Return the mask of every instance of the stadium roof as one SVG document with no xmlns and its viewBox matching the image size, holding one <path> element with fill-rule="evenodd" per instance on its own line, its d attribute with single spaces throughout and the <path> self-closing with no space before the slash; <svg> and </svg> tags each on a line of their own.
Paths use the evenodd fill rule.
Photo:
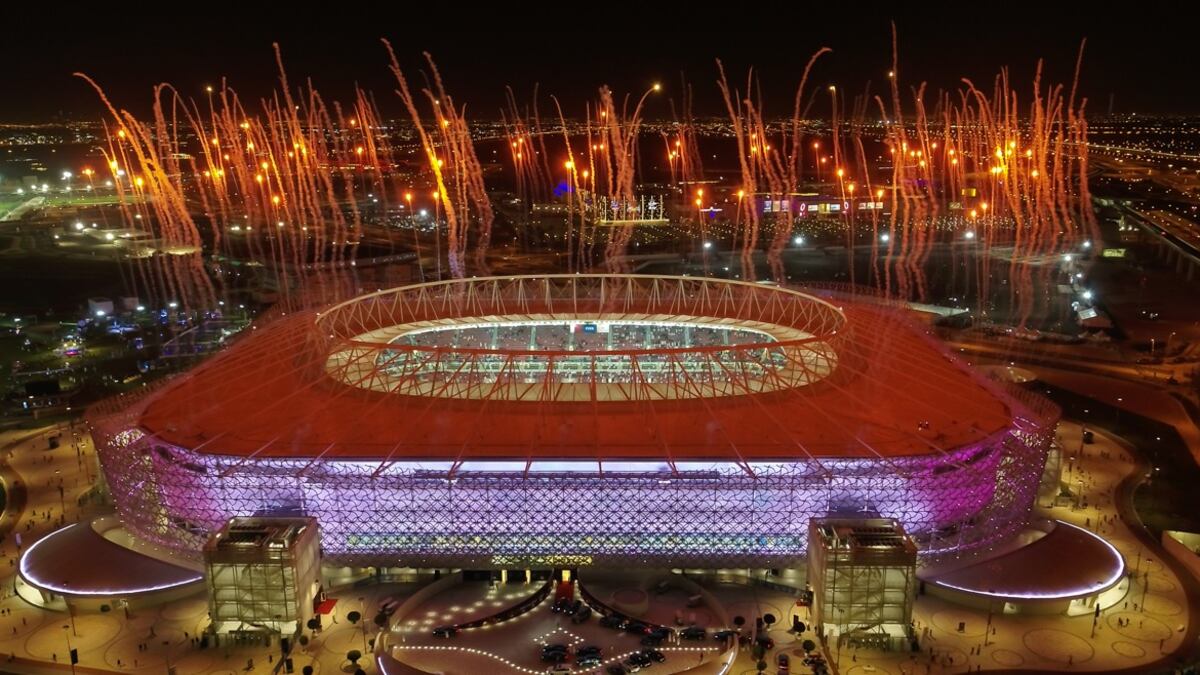
<svg viewBox="0 0 1200 675">
<path fill-rule="evenodd" d="M 666 277 L 565 275 L 462 280 L 421 285 L 367 296 L 327 310 L 292 313 L 257 327 L 228 350 L 145 397 L 138 421 L 143 430 L 169 443 L 211 454 L 261 458 L 444 460 L 460 464 L 476 460 L 618 460 L 768 462 L 820 458 L 889 458 L 943 453 L 1006 433 L 1013 422 L 1013 399 L 957 361 L 898 308 L 873 298 L 821 293 L 825 299 L 776 287 L 708 279 Z M 536 394 L 513 395 L 514 384 L 469 381 L 462 396 L 430 395 L 429 384 L 364 385 L 362 372 L 389 383 L 374 365 L 398 348 L 392 343 L 363 338 L 389 326 L 468 317 L 531 317 L 683 317 L 689 320 L 783 325 L 802 337 L 773 344 L 776 353 L 818 353 L 829 367 L 798 386 L 770 384 L 763 369 L 725 371 L 731 347 L 621 352 L 631 359 L 708 359 L 719 373 L 702 387 L 689 382 L 655 386 L 634 374 L 619 396 L 581 398 L 547 377 Z M 514 358 L 510 351 L 444 349 L 429 358 L 454 355 L 459 372 L 474 358 Z M 347 384 L 350 370 L 332 373 L 330 355 L 353 352 L 355 387 Z M 761 345 L 738 347 L 748 359 L 770 351 Z M 440 376 L 445 380 L 471 380 L 457 372 Z"/>
</svg>

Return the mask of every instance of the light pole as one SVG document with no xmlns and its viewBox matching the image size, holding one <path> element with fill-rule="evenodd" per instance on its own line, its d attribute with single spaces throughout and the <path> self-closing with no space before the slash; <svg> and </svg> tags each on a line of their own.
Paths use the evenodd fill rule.
<svg viewBox="0 0 1200 675">
<path fill-rule="evenodd" d="M 413 194 L 410 192 L 405 192 L 404 197 L 407 204 L 409 220 L 412 226 L 413 231 L 415 254 L 417 259 L 420 277 L 422 282 L 424 282 L 423 263 L 421 259 L 421 252 L 419 238 L 418 228 L 415 216 L 413 212 Z"/>
<path fill-rule="evenodd" d="M 992 606 L 990 601 L 988 607 L 988 611 L 987 622 L 985 628 L 985 633 L 984 646 L 988 646 L 991 629 L 993 614 Z"/>
<path fill-rule="evenodd" d="M 360 621 L 363 637 L 363 653 L 365 654 L 367 651 L 366 626 L 365 607 L 365 598 L 360 596 L 358 599 L 360 603 Z"/>
<path fill-rule="evenodd" d="M 65 624 L 61 626 L 64 631 L 64 635 L 68 649 L 67 655 L 72 674 L 76 673 L 75 664 L 75 660 L 72 656 L 72 650 L 73 650 L 70 639 L 70 635 L 65 632 L 72 626 Z"/>
<path fill-rule="evenodd" d="M 437 275 L 439 281 L 442 277 L 441 262 L 441 249 L 440 214 L 440 188 L 432 193 L 435 209 L 434 228 L 437 262 Z"/>
<path fill-rule="evenodd" d="M 1143 580 L 1143 589 L 1141 601 L 1139 607 L 1139 611 L 1145 614 L 1144 602 L 1145 604 L 1145 598 L 1148 590 L 1150 574 L 1150 569 L 1148 568 L 1145 573 Z M 1151 562 L 1149 558 L 1146 561 Z"/>
</svg>

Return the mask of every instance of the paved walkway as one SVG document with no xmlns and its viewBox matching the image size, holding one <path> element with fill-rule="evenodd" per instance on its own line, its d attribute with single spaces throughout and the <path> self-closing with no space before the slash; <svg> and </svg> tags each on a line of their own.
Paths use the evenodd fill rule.
<svg viewBox="0 0 1200 675">
<path fill-rule="evenodd" d="M 1134 573 L 1121 597 L 1107 598 L 1093 637 L 1092 616 L 997 615 L 991 621 L 996 633 L 985 635 L 986 614 L 927 596 L 919 599 L 914 613 L 919 630 L 929 629 L 919 655 L 832 648 L 828 653 L 840 673 L 898 673 L 965 672 L 968 667 L 992 672 L 1016 669 L 1094 671 L 1143 668 L 1162 659 L 1195 632 L 1182 630 L 1197 607 L 1189 603 L 1181 577 L 1118 517 L 1118 490 L 1135 468 L 1131 456 L 1099 430 L 1096 443 L 1080 449 L 1078 426 L 1063 424 L 1060 441 L 1068 451 L 1065 481 L 1082 492 L 1078 505 L 1046 507 L 1047 515 L 1093 530 L 1111 541 L 1126 557 Z M 78 616 L 72 632 L 66 615 L 35 608 L 5 589 L 0 592 L 0 672 L 66 672 L 67 641 L 80 651 L 82 672 L 162 673 L 169 661 L 181 675 L 266 674 L 277 666 L 278 645 L 230 646 L 199 651 L 190 641 L 208 622 L 203 594 L 131 614 L 114 613 Z M 414 626 L 400 636 L 402 656 L 425 668 L 469 673 L 542 672 L 536 646 L 543 641 L 598 642 L 618 656 L 639 647 L 634 638 L 599 627 L 594 619 L 580 627 L 544 607 L 509 623 L 447 641 L 428 636 L 430 624 L 484 612 L 489 604 L 506 601 L 481 589 L 465 589 L 427 603 Z M 58 450 L 46 450 L 45 433 L 0 433 L 0 449 L 11 448 L 9 482 L 18 478 L 30 489 L 24 509 L 5 522 L 22 534 L 24 546 L 60 525 L 90 516 L 90 510 L 75 503 L 97 475 L 91 441 L 82 434 L 76 440 L 68 430 Z M 373 630 L 347 624 L 346 613 L 355 609 L 370 618 L 381 597 L 406 598 L 417 585 L 384 585 L 338 592 L 337 620 L 293 653 L 296 671 L 311 663 L 316 673 L 339 673 L 349 666 L 344 654 L 375 636 Z M 729 615 L 752 618 L 770 612 L 786 627 L 796 606 L 791 595 L 760 587 L 713 581 L 706 584 Z M 714 652 L 684 643 L 670 646 L 669 667 L 656 666 L 654 672 L 720 673 L 723 665 Z M 776 654 L 782 649 L 793 656 L 793 672 L 798 672 L 803 638 L 776 627 L 769 632 L 778 646 L 767 658 L 773 669 Z M 13 532 L 0 545 L 0 588 L 11 589 L 18 551 Z M 755 673 L 752 656 L 740 651 L 729 673 Z M 613 598 L 631 605 L 641 604 L 632 587 L 609 589 Z M 367 657 L 359 664 L 370 673 L 374 667 Z M 692 655 L 704 663 L 687 664 Z M 477 651 L 443 649 L 453 646 Z"/>
<path fill-rule="evenodd" d="M 191 642 L 208 624 L 206 599 L 202 593 L 153 608 L 125 613 L 81 614 L 75 618 L 73 632 L 67 614 L 36 608 L 12 592 L 19 551 L 62 524 L 91 519 L 97 507 L 77 505 L 77 498 L 91 488 L 98 475 L 91 439 L 79 428 L 78 439 L 65 427 L 22 432 L 0 432 L 0 459 L 7 454 L 8 464 L 0 463 L 0 471 L 8 486 L 18 479 L 29 488 L 25 506 L 7 511 L 0 528 L 0 589 L 0 673 L 69 673 L 68 646 L 80 650 L 78 673 L 139 673 L 161 675 L 170 663 L 179 675 L 267 675 L 279 666 L 279 642 L 270 645 L 229 645 L 201 650 Z M 346 621 L 347 612 L 359 610 L 368 617 L 367 641 L 376 635 L 371 619 L 382 597 L 405 598 L 419 586 L 412 584 L 383 584 L 343 590 L 330 594 L 338 599 L 335 624 L 327 618 L 325 630 L 314 635 L 305 630 L 308 644 L 292 650 L 295 673 L 312 664 L 315 673 L 341 673 L 348 664 L 346 653 L 352 649 L 363 651 L 364 630 Z M 59 449 L 48 450 L 46 436 L 63 433 Z M 369 674 L 375 672 L 368 657 L 359 663 Z M 21 533 L 23 546 L 16 547 L 15 532 Z"/>
</svg>

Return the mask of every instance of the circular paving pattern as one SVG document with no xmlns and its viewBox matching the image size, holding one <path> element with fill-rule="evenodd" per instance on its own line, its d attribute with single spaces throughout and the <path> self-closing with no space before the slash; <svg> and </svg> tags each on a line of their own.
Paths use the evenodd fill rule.
<svg viewBox="0 0 1200 675">
<path fill-rule="evenodd" d="M 357 649 L 362 652 L 362 632 L 358 629 L 341 629 L 343 630 L 332 631 L 326 634 L 322 640 L 322 647 L 328 651 L 335 654 L 344 654 L 353 649 Z"/>
<path fill-rule="evenodd" d="M 1059 663 L 1079 664 L 1089 660 L 1094 656 L 1094 649 L 1087 640 L 1071 633 L 1057 629 L 1038 629 L 1027 632 L 1023 637 L 1023 641 L 1027 649 L 1039 657 Z"/>
<path fill-rule="evenodd" d="M 641 617 L 649 610 L 650 605 L 649 596 L 644 590 L 637 588 L 622 588 L 612 592 L 611 596 L 611 605 L 625 613 Z"/>
<path fill-rule="evenodd" d="M 938 661 L 948 659 L 948 663 L 958 666 L 967 663 L 968 659 L 967 653 L 960 649 L 953 647 L 947 647 L 941 648 L 935 647 Z"/>
<path fill-rule="evenodd" d="M 1175 590 L 1177 586 L 1173 580 L 1164 574 L 1151 574 L 1147 587 L 1150 592 L 1163 593 Z"/>
<path fill-rule="evenodd" d="M 931 623 L 938 629 L 953 634 L 968 637 L 978 637 L 983 636 L 986 630 L 986 620 L 980 618 L 978 613 L 956 608 L 950 608 L 935 613 L 932 617 Z M 959 622 L 966 624 L 963 632 L 958 631 Z"/>
<path fill-rule="evenodd" d="M 173 658 L 171 664 L 176 668 L 176 672 L 181 673 L 198 673 L 203 672 L 212 667 L 217 655 L 213 650 L 206 650 L 204 651 L 189 651 L 176 658 Z M 295 672 L 300 672 L 298 667 Z"/>
<path fill-rule="evenodd" d="M 876 665 L 858 665 L 856 664 L 842 671 L 849 675 L 889 675 L 892 671 L 887 668 Z"/>
<path fill-rule="evenodd" d="M 1154 614 L 1170 616 L 1176 615 L 1182 613 L 1182 608 L 1180 604 L 1174 600 L 1165 596 L 1154 594 L 1147 594 L 1144 599 L 1144 605 L 1147 612 Z"/>
<path fill-rule="evenodd" d="M 1017 667 L 1024 663 L 1025 659 L 1021 654 L 1015 651 L 1006 649 L 995 649 L 990 655 L 994 662 L 1005 667 Z"/>
<path fill-rule="evenodd" d="M 31 635 L 26 642 L 26 651 L 32 656 L 42 659 L 49 659 L 56 653 L 61 659 L 67 652 L 66 644 L 69 636 L 71 646 L 85 652 L 101 647 L 119 634 L 121 630 L 120 622 L 113 617 L 102 615 L 84 615 L 75 617 L 75 635 L 70 628 L 62 629 L 63 625 L 70 626 L 70 617 L 63 615 L 59 621 L 49 622 Z"/>
<path fill-rule="evenodd" d="M 1146 654 L 1145 649 L 1133 643 L 1125 641 L 1118 641 L 1111 644 L 1113 651 L 1118 654 L 1130 658 L 1141 658 Z"/>
<path fill-rule="evenodd" d="M 111 666 L 115 666 L 118 658 L 122 660 L 122 666 L 128 668 L 136 661 L 139 667 L 157 666 L 165 665 L 168 650 L 183 643 L 182 630 L 161 627 L 156 630 L 156 634 L 153 638 L 145 634 L 137 634 L 127 635 L 109 645 L 105 652 L 105 661 Z M 147 651 L 138 651 L 138 644 L 147 643 Z M 162 643 L 167 641 L 168 645 Z"/>
<path fill-rule="evenodd" d="M 30 634 L 39 627 L 46 617 L 42 612 L 22 602 L 21 604 L 10 608 L 13 612 L 0 618 L 0 640 L 12 639 Z"/>
<path fill-rule="evenodd" d="M 1131 639 L 1146 642 L 1154 642 L 1171 637 L 1171 628 L 1166 624 L 1158 619 L 1140 612 L 1118 612 L 1107 617 L 1107 625 L 1117 633 Z M 1121 627 L 1118 623 L 1118 618 L 1127 621 L 1127 625 Z"/>
</svg>

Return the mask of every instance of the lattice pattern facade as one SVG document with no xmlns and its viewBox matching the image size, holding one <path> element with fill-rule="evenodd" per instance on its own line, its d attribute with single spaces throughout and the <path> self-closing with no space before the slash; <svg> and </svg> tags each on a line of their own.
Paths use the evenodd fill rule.
<svg viewBox="0 0 1200 675">
<path fill-rule="evenodd" d="M 921 371 L 892 357 L 873 365 L 862 333 L 856 341 L 840 307 L 811 296 L 750 284 L 691 279 L 572 277 L 476 280 L 378 293 L 290 322 L 315 328 L 291 340 L 297 352 L 253 371 L 260 359 L 272 358 L 270 328 L 224 354 L 235 366 L 206 363 L 221 394 L 189 389 L 192 373 L 146 394 L 100 406 L 90 414 L 105 474 L 122 518 L 133 533 L 186 555 L 198 553 L 206 537 L 234 516 L 307 515 L 319 520 L 324 554 L 329 564 L 483 568 L 573 566 L 789 567 L 804 561 L 810 519 L 836 513 L 895 518 L 929 557 L 990 545 L 1020 530 L 1028 521 L 1058 413 L 1040 397 L 974 380 L 1009 411 L 1008 424 L 949 448 L 937 430 L 900 429 L 895 410 L 877 420 L 845 404 L 899 401 L 923 415 L 939 415 L 937 401 L 905 402 L 904 383 L 944 377 L 938 370 Z M 414 370 L 400 377 L 378 366 L 400 350 L 410 359 L 455 359 L 459 373 L 475 358 L 497 358 L 497 350 L 395 344 L 396 328 L 465 319 L 549 316 L 566 317 L 701 317 L 738 326 L 772 327 L 775 343 L 627 352 L 631 360 L 698 354 L 716 364 L 733 348 L 743 361 L 774 350 L 802 350 L 811 356 L 791 361 L 810 379 L 790 381 L 776 364 L 689 382 L 682 367 L 677 382 L 653 382 L 635 377 L 602 395 L 594 384 L 556 381 L 554 367 L 538 371 L 546 380 L 534 385 L 515 377 L 487 382 L 450 378 L 433 384 Z M 365 413 L 344 427 L 300 418 L 271 398 L 262 406 L 279 410 L 279 419 L 245 415 L 242 426 L 208 429 L 254 403 L 255 384 L 237 381 L 271 378 L 283 363 L 293 364 L 306 391 L 332 390 L 331 405 L 347 391 L 366 398 Z M 408 428 L 450 404 L 476 406 L 471 419 L 502 426 L 508 418 L 486 416 L 503 404 L 537 411 L 538 424 L 517 451 L 489 443 L 487 429 L 471 430 L 454 442 L 420 444 Z M 623 445 L 599 446 L 591 459 L 547 436 L 557 405 L 594 412 L 597 433 L 616 423 Z M 700 446 L 674 441 L 687 430 L 658 423 L 670 408 L 687 405 L 710 429 Z M 184 391 L 178 421 L 151 429 L 143 424 L 151 405 Z M 818 443 L 805 436 L 810 418 L 845 436 Z M 758 410 L 773 427 L 734 429 L 738 417 Z M 372 442 L 342 440 L 378 417 L 393 425 L 371 427 Z M 908 380 L 887 380 L 906 365 L 917 372 Z M 183 443 L 177 425 L 198 439 L 190 448 Z M 947 359 L 930 343 L 931 365 Z M 838 410 L 820 410 L 826 399 L 839 401 Z M 526 358 L 518 351 L 498 358 Z M 959 381 L 945 374 L 945 388 Z"/>
<path fill-rule="evenodd" d="M 123 521 L 141 537 L 184 552 L 198 550 L 207 535 L 233 516 L 306 514 L 319 519 L 326 559 L 333 564 L 487 568 L 594 564 L 741 567 L 788 567 L 804 560 L 809 519 L 833 512 L 856 512 L 898 519 L 929 556 L 990 544 L 1024 527 L 1038 487 L 1050 430 L 1036 435 L 1016 433 L 942 457 L 901 458 L 887 461 L 866 459 L 752 465 L 753 477 L 733 463 L 636 474 L 462 472 L 450 479 L 444 469 L 414 468 L 398 461 L 376 476 L 377 462 L 357 461 L 263 460 L 249 463 L 170 446 L 143 435 L 123 446 L 116 438 L 100 435 L 103 466 Z"/>
</svg>

